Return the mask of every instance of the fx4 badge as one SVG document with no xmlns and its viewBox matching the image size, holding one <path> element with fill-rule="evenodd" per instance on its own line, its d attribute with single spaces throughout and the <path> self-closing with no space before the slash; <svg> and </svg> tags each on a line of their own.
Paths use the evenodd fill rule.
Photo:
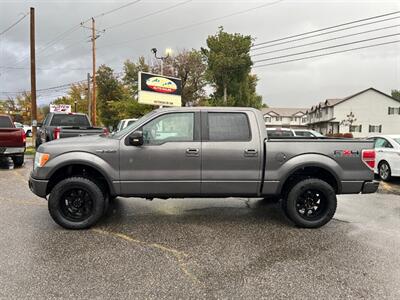
<svg viewBox="0 0 400 300">
<path fill-rule="evenodd" d="M 360 157 L 360 152 L 356 150 L 335 150 L 334 152 L 334 156 L 337 157 Z"/>
</svg>

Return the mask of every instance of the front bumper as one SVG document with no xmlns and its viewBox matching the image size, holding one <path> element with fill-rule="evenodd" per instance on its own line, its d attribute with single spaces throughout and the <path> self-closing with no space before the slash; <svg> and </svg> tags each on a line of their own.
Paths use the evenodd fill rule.
<svg viewBox="0 0 400 300">
<path fill-rule="evenodd" d="M 364 182 L 363 186 L 362 187 L 362 194 L 373 193 L 375 193 L 378 189 L 379 185 L 379 181 L 375 181 L 374 179 L 374 181 Z"/>
<path fill-rule="evenodd" d="M 48 180 L 42 180 L 36 179 L 31 176 L 30 175 L 29 182 L 29 187 L 32 192 L 36 195 L 43 198 L 46 198 L 47 194 L 47 190 Z"/>
</svg>

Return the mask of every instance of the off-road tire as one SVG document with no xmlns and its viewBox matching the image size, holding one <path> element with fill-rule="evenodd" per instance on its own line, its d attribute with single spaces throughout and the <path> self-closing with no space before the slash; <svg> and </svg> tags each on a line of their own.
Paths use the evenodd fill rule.
<svg viewBox="0 0 400 300">
<path fill-rule="evenodd" d="M 61 226 L 67 229 L 86 229 L 96 224 L 103 215 L 106 207 L 106 201 L 105 196 L 100 186 L 94 181 L 88 178 L 80 177 L 72 177 L 64 179 L 55 185 L 50 194 L 48 205 L 49 212 L 54 221 Z M 71 219 L 63 210 L 63 206 L 65 201 L 64 195 L 70 191 L 82 189 L 87 194 L 90 199 L 91 207 L 89 215 L 85 219 L 76 221 Z"/>
<path fill-rule="evenodd" d="M 331 185 L 324 181 L 319 179 L 312 178 L 310 179 L 305 179 L 295 184 L 290 190 L 287 195 L 282 201 L 282 207 L 286 216 L 298 227 L 309 228 L 317 228 L 322 226 L 329 222 L 333 217 L 335 213 L 337 205 L 337 201 L 335 191 Z M 301 213 L 299 208 L 305 198 L 304 194 L 311 192 L 311 191 L 320 198 L 320 209 L 319 213 L 317 208 L 315 217 L 309 217 Z"/>
</svg>

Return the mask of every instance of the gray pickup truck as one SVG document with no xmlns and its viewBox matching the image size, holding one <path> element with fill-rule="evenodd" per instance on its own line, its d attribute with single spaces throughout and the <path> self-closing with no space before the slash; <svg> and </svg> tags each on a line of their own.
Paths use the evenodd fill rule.
<svg viewBox="0 0 400 300">
<path fill-rule="evenodd" d="M 97 135 L 105 133 L 105 129 L 100 127 L 93 127 L 87 115 L 82 113 L 73 113 L 57 112 L 53 112 L 48 114 L 41 125 L 38 129 L 36 139 L 36 148 L 41 144 L 47 142 L 57 139 L 74 137 L 78 136 Z"/>
<path fill-rule="evenodd" d="M 132 125 L 113 135 L 80 137 L 54 141 L 41 145 L 36 153 L 33 170 L 30 176 L 29 186 L 36 195 L 48 198 L 49 213 L 60 226 L 71 229 L 83 229 L 94 225 L 102 216 L 107 209 L 109 201 L 117 196 L 151 198 L 190 197 L 280 197 L 284 213 L 298 226 L 310 228 L 319 227 L 327 223 L 334 215 L 336 208 L 336 194 L 374 193 L 379 185 L 374 180 L 375 153 L 372 141 L 364 140 L 316 138 L 298 138 L 268 139 L 262 115 L 258 110 L 250 108 L 198 108 L 172 108 L 155 110 L 140 119 Z"/>
</svg>

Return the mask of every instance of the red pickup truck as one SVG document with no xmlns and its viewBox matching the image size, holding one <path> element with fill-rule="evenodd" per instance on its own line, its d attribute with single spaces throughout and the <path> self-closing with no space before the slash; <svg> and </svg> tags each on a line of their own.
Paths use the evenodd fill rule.
<svg viewBox="0 0 400 300">
<path fill-rule="evenodd" d="M 24 161 L 24 156 L 26 145 L 26 138 L 24 130 L 21 128 L 16 128 L 10 116 L 6 115 L 0 115 L 0 157 L 11 157 L 14 163 L 14 167 L 19 167 L 23 165 Z"/>
</svg>

